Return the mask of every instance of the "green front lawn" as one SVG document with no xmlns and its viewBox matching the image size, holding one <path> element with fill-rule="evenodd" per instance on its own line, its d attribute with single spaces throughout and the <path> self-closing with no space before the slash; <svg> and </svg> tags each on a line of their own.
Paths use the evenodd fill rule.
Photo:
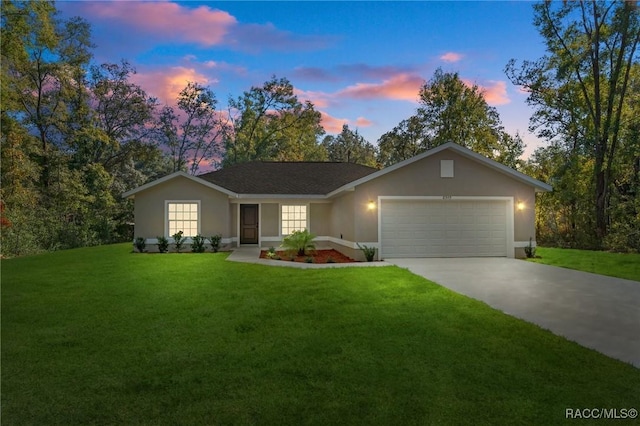
<svg viewBox="0 0 640 426">
<path fill-rule="evenodd" d="M 557 266 L 616 277 L 640 281 L 640 254 L 634 253 L 614 253 L 608 252 L 570 249 L 538 247 L 536 250 L 536 258 L 529 260 L 534 262 Z"/>
<path fill-rule="evenodd" d="M 396 267 L 307 270 L 225 262 L 226 254 L 131 255 L 130 245 L 113 245 L 2 261 L 2 424 L 449 424 L 563 424 L 566 408 L 638 408 L 640 371 L 450 291 Z"/>
</svg>

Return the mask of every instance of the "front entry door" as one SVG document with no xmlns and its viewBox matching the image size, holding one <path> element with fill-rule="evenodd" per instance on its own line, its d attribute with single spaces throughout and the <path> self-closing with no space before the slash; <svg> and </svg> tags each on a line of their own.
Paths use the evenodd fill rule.
<svg viewBox="0 0 640 426">
<path fill-rule="evenodd" d="M 240 204 L 240 244 L 258 244 L 259 206 L 256 204 Z"/>
</svg>

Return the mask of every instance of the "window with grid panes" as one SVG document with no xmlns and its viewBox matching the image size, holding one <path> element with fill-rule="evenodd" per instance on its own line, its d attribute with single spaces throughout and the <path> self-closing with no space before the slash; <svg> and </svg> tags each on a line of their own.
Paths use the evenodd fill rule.
<svg viewBox="0 0 640 426">
<path fill-rule="evenodd" d="M 171 202 L 167 204 L 168 225 L 169 237 L 182 230 L 185 237 L 192 237 L 198 235 L 199 210 L 199 206 L 197 202 Z"/>
<path fill-rule="evenodd" d="M 281 210 L 281 218 L 282 235 L 289 235 L 295 231 L 301 231 L 307 228 L 307 205 L 282 205 Z"/>
</svg>

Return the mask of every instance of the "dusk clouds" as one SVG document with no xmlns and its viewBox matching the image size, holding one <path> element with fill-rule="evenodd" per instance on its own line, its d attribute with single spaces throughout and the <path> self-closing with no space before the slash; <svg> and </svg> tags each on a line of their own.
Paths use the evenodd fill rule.
<svg viewBox="0 0 640 426">
<path fill-rule="evenodd" d="M 210 86 L 216 95 L 221 109 L 225 109 L 228 97 L 235 97 L 275 76 L 288 78 L 294 86 L 299 100 L 310 100 L 322 116 L 322 123 L 327 133 L 339 133 L 344 124 L 360 129 L 365 137 L 372 142 L 414 113 L 418 105 L 420 89 L 440 66 L 447 72 L 458 72 L 467 86 L 477 85 L 490 105 L 498 107 L 509 105 L 508 113 L 513 112 L 514 100 L 524 105 L 524 97 L 505 78 L 502 68 L 514 53 L 504 52 L 500 44 L 510 38 L 502 35 L 482 40 L 490 31 L 479 32 L 466 25 L 457 25 L 457 19 L 465 23 L 464 13 L 478 22 L 480 7 L 470 3 L 453 14 L 446 11 L 454 6 L 436 2 L 376 3 L 376 7 L 361 3 L 339 2 L 223 2 L 213 3 L 196 0 L 181 2 L 166 1 L 101 1 L 61 2 L 56 5 L 66 17 L 79 15 L 91 24 L 95 45 L 95 61 L 116 63 L 125 58 L 138 70 L 131 79 L 163 104 L 172 104 L 189 81 Z M 441 19 L 425 27 L 423 18 L 445 9 Z M 518 130 L 527 130 L 520 120 Z M 521 43 L 514 52 L 521 52 Z"/>
<path fill-rule="evenodd" d="M 176 44 L 193 44 L 197 46 L 208 47 L 216 46 L 229 49 L 256 53 L 265 50 L 287 51 L 296 50 L 314 50 L 324 48 L 331 44 L 333 37 L 315 36 L 296 34 L 278 29 L 271 23 L 258 24 L 254 23 L 242 23 L 229 13 L 206 5 L 192 7 L 171 2 L 149 2 L 127 1 L 118 2 L 88 1 L 74 3 L 73 12 L 91 16 L 93 22 L 111 27 L 111 31 L 120 31 L 126 33 L 135 34 L 135 39 L 146 38 L 150 43 L 169 42 Z M 104 39 L 103 43 L 108 43 L 110 39 Z"/>
</svg>

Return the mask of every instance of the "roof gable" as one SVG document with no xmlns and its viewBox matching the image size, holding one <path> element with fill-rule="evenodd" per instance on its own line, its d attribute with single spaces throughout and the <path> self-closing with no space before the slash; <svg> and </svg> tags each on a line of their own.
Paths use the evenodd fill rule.
<svg viewBox="0 0 640 426">
<path fill-rule="evenodd" d="M 352 189 L 357 186 L 387 174 L 413 163 L 434 155 L 445 150 L 451 150 L 463 156 L 476 161 L 485 165 L 516 180 L 520 181 L 535 188 L 536 192 L 541 192 L 552 191 L 552 187 L 549 185 L 484 156 L 453 142 L 449 142 L 405 160 L 349 183 L 329 193 L 328 196 L 332 196 L 344 191 Z"/>
<path fill-rule="evenodd" d="M 237 196 L 237 194 L 225 188 L 206 181 L 201 179 L 197 177 L 186 173 L 182 171 L 179 171 L 155 180 L 134 189 L 126 192 L 122 194 L 123 198 L 133 197 L 138 193 L 146 190 L 163 183 L 178 177 L 183 177 L 218 191 L 226 194 L 230 196 Z"/>
</svg>

